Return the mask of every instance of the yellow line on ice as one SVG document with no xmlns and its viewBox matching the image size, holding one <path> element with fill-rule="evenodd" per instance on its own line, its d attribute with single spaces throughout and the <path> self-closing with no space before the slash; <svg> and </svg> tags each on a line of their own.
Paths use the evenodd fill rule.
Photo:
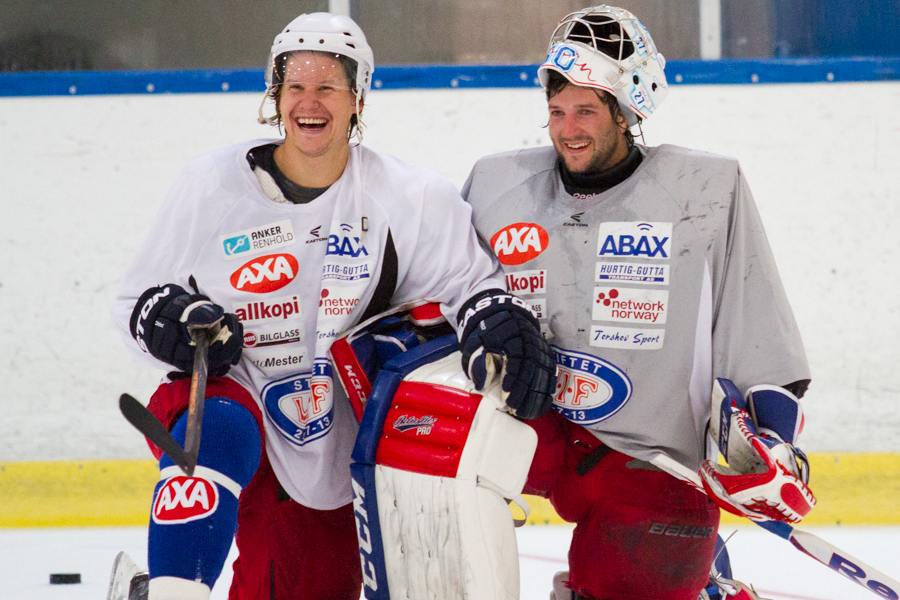
<svg viewBox="0 0 900 600">
<path fill-rule="evenodd" d="M 801 528 L 808 525 L 833 525 L 837 524 L 854 525 L 866 524 L 877 525 L 900 525 L 900 453 L 820 453 L 809 455 L 811 470 L 810 488 L 817 497 L 817 505 L 802 522 Z M 532 513 L 528 524 L 564 523 L 546 499 L 527 496 Z M 722 522 L 728 524 L 746 524 L 747 520 L 722 511 Z"/>
<path fill-rule="evenodd" d="M 0 527 L 124 526 L 148 523 L 152 492 L 159 476 L 156 463 L 152 460 L 109 461 L 77 461 L 0 463 Z M 848 524 L 900 525 L 900 453 L 822 453 L 810 455 L 812 477 L 810 485 L 819 503 L 800 525 Z M 563 523 L 545 499 L 527 496 L 531 509 L 530 524 Z M 723 513 L 723 523 L 740 523 L 742 519 Z"/>
</svg>

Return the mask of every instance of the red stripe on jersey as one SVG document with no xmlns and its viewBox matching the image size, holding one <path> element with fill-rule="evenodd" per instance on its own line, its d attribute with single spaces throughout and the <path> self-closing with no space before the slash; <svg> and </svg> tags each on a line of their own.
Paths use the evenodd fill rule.
<svg viewBox="0 0 900 600">
<path fill-rule="evenodd" d="M 440 305 L 436 303 L 430 303 L 412 308 L 409 313 L 410 319 L 413 324 L 423 326 L 433 325 L 441 322 L 445 320 L 440 309 Z"/>
</svg>

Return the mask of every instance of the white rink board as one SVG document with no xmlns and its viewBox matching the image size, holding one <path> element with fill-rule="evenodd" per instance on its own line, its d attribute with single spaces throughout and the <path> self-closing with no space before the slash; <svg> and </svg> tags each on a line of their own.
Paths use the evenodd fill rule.
<svg viewBox="0 0 900 600">
<path fill-rule="evenodd" d="M 0 397 L 0 461 L 148 458 L 145 444 L 117 412 L 117 398 L 124 390 L 146 400 L 161 375 L 135 363 L 126 353 L 108 314 L 119 281 L 174 176 L 192 157 L 218 147 L 278 132 L 255 123 L 258 94 L 186 94 L 154 96 L 34 97 L 0 98 L 0 135 L 4 150 L 0 170 Z M 803 335 L 813 370 L 813 385 L 806 398 L 807 426 L 802 445 L 806 451 L 900 451 L 900 312 L 900 240 L 900 111 L 900 82 L 740 86 L 675 86 L 658 112 L 646 124 L 647 144 L 672 143 L 739 157 L 754 193 Z M 474 161 L 485 154 L 548 143 L 544 100 L 537 89 L 374 91 L 364 112 L 366 145 L 435 168 L 461 187 Z"/>
</svg>

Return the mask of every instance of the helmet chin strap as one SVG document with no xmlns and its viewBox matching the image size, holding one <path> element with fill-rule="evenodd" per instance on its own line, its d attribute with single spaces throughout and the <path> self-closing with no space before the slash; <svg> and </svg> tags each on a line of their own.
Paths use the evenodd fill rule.
<svg viewBox="0 0 900 600">
<path fill-rule="evenodd" d="M 265 104 L 269 98 L 269 92 L 271 88 L 267 88 L 264 94 L 258 110 L 258 116 L 257 120 L 259 124 L 267 124 L 274 125 L 278 119 L 275 117 L 265 117 L 263 113 Z"/>
</svg>

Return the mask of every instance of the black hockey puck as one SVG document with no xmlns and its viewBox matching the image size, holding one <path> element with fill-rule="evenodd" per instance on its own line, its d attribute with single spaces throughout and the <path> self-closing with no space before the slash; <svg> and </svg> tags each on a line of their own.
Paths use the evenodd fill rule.
<svg viewBox="0 0 900 600">
<path fill-rule="evenodd" d="M 81 583 L 81 577 L 80 573 L 51 573 L 49 579 L 50 584 L 76 584 Z"/>
</svg>

